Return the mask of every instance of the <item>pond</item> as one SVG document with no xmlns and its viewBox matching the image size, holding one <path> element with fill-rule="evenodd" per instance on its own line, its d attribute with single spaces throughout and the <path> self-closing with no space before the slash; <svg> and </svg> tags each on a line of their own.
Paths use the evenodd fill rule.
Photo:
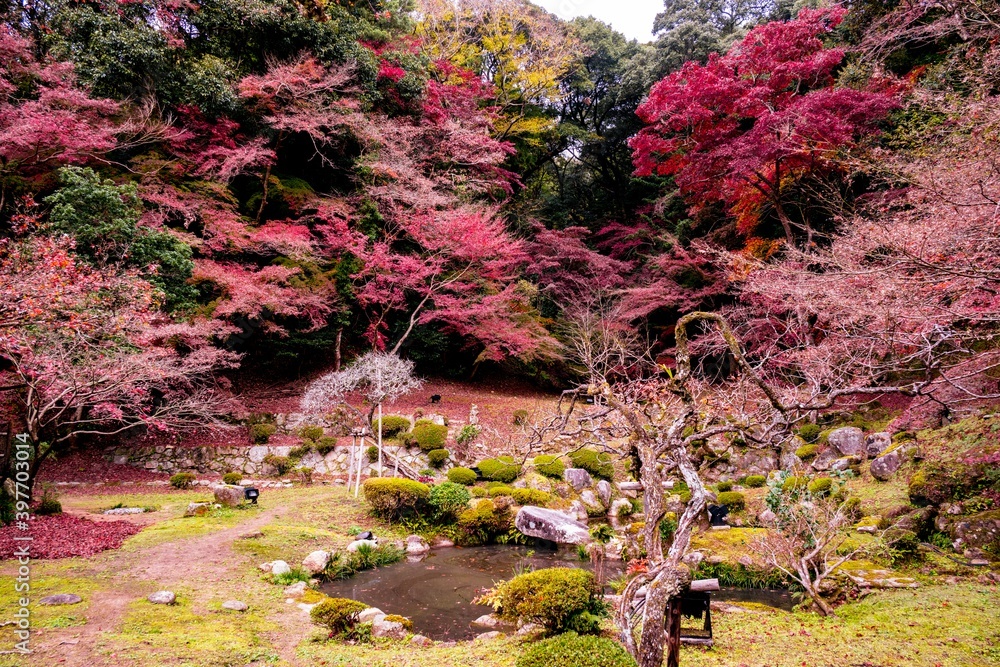
<svg viewBox="0 0 1000 667">
<path fill-rule="evenodd" d="M 490 607 L 473 604 L 472 600 L 497 582 L 511 578 L 521 571 L 558 567 L 589 567 L 589 563 L 580 561 L 575 550 L 567 549 L 550 550 L 520 546 L 489 546 L 468 548 L 445 548 L 431 551 L 424 560 L 405 562 L 359 573 L 350 579 L 324 583 L 320 589 L 327 595 L 354 599 L 392 614 L 402 615 L 413 620 L 415 631 L 437 640 L 469 640 L 485 630 L 472 629 L 471 622 L 481 616 L 493 612 Z M 714 595 L 715 599 L 759 602 L 782 608 L 791 608 L 791 600 L 785 591 L 762 591 L 743 589 L 725 589 Z M 620 575 L 620 563 L 608 563 L 608 578 Z M 783 603 L 782 596 L 788 598 L 787 606 Z"/>
</svg>

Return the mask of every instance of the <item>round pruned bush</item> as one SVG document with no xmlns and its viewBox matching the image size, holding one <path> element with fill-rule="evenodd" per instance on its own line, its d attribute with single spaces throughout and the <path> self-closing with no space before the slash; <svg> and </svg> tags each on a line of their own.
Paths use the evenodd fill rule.
<svg viewBox="0 0 1000 667">
<path fill-rule="evenodd" d="M 384 438 L 394 438 L 409 431 L 411 426 L 410 420 L 405 417 L 396 415 L 384 415 L 381 420 L 382 434 Z M 374 433 L 378 433 L 379 421 L 376 417 L 372 422 L 372 429 Z"/>
<path fill-rule="evenodd" d="M 815 424 L 805 424 L 798 429 L 798 434 L 806 443 L 813 444 L 818 441 L 822 430 L 820 426 Z"/>
<path fill-rule="evenodd" d="M 222 477 L 223 484 L 234 486 L 239 485 L 241 482 L 243 477 L 241 473 L 233 471 L 225 473 Z"/>
<path fill-rule="evenodd" d="M 560 457 L 552 455 L 538 455 L 533 460 L 533 464 L 536 470 L 541 474 L 547 477 L 561 480 L 565 469 L 565 465 Z"/>
<path fill-rule="evenodd" d="M 488 594 L 502 619 L 512 622 L 538 623 L 551 632 L 560 632 L 569 628 L 574 629 L 591 626 L 591 622 L 605 612 L 603 601 L 598 597 L 595 576 L 589 571 L 577 568 L 548 568 L 518 575 L 509 581 L 501 583 Z"/>
<path fill-rule="evenodd" d="M 492 481 L 508 484 L 512 482 L 518 477 L 521 472 L 521 466 L 515 463 L 511 457 L 499 457 L 481 461 L 477 466 L 485 479 Z"/>
<path fill-rule="evenodd" d="M 447 474 L 447 477 L 449 481 L 466 486 L 471 486 L 477 481 L 478 477 L 476 473 L 471 468 L 457 466 L 450 469 Z"/>
<path fill-rule="evenodd" d="M 526 424 L 530 418 L 530 414 L 528 410 L 524 409 L 518 409 L 513 412 L 512 417 L 512 421 L 513 425 L 517 426 L 521 426 Z"/>
<path fill-rule="evenodd" d="M 398 478 L 370 478 L 364 482 L 363 487 L 365 498 L 371 507 L 373 514 L 387 520 L 393 520 L 404 516 L 418 514 L 430 497 L 430 488 L 425 484 L 411 480 Z"/>
<path fill-rule="evenodd" d="M 327 628 L 334 635 L 341 636 L 351 631 L 357 622 L 359 613 L 368 607 L 361 602 L 345 598 L 328 598 L 315 605 L 310 613 L 312 621 L 317 624 Z"/>
<path fill-rule="evenodd" d="M 782 491 L 787 492 L 797 491 L 806 488 L 808 485 L 809 481 L 807 477 L 795 476 L 788 476 L 782 483 Z"/>
<path fill-rule="evenodd" d="M 463 485 L 453 482 L 445 482 L 430 489 L 429 503 L 439 518 L 444 518 L 457 516 L 461 512 L 467 509 L 472 496 L 468 489 Z"/>
<path fill-rule="evenodd" d="M 717 493 L 717 501 L 720 505 L 724 505 L 732 511 L 742 511 L 746 506 L 746 501 L 745 497 L 742 493 L 733 491 L 729 491 L 725 492 Z"/>
<path fill-rule="evenodd" d="M 469 489 L 471 495 L 475 498 L 487 498 L 490 496 L 489 489 L 483 486 L 470 486 Z"/>
<path fill-rule="evenodd" d="M 807 444 L 809 445 L 804 445 L 795 450 L 795 455 L 803 461 L 811 460 L 816 457 L 819 452 L 819 446 L 815 444 Z"/>
<path fill-rule="evenodd" d="M 324 430 L 322 426 L 314 425 L 304 425 L 299 429 L 298 433 L 301 438 L 308 440 L 315 441 L 324 436 Z"/>
<path fill-rule="evenodd" d="M 833 479 L 826 477 L 820 477 L 810 481 L 807 488 L 810 495 L 822 497 L 829 494 L 833 486 Z"/>
<path fill-rule="evenodd" d="M 169 482 L 172 487 L 179 489 L 189 489 L 194 483 L 197 477 L 192 473 L 184 472 L 174 474 L 170 477 Z"/>
<path fill-rule="evenodd" d="M 511 495 L 516 503 L 523 506 L 528 505 L 544 507 L 551 501 L 551 494 L 541 490 L 526 488 L 514 488 Z"/>
<path fill-rule="evenodd" d="M 372 445 L 367 448 L 366 453 L 368 460 L 373 463 L 378 461 L 379 457 L 379 449 L 376 445 Z"/>
<path fill-rule="evenodd" d="M 324 456 L 335 450 L 338 443 L 337 438 L 330 436 L 324 436 L 315 441 L 315 449 L 317 453 Z"/>
<path fill-rule="evenodd" d="M 637 667 L 637 663 L 621 645 L 608 638 L 567 632 L 563 634 L 533 643 L 528 650 L 518 657 L 515 667 Z"/>
<path fill-rule="evenodd" d="M 422 420 L 417 422 L 412 431 L 412 439 L 422 451 L 427 452 L 434 450 L 443 448 L 447 440 L 448 430 L 446 426 L 436 424 L 427 420 Z"/>
<path fill-rule="evenodd" d="M 250 426 L 250 435 L 253 442 L 258 445 L 267 444 L 271 436 L 275 434 L 277 430 L 276 424 L 266 423 L 258 423 Z"/>
<path fill-rule="evenodd" d="M 592 475 L 601 479 L 612 480 L 614 475 L 614 470 L 611 457 L 606 453 L 587 448 L 583 448 L 570 453 L 569 457 L 575 467 L 585 469 Z"/>
<path fill-rule="evenodd" d="M 744 485 L 750 488 L 758 488 L 763 487 L 766 483 L 766 477 L 762 475 L 748 475 L 744 481 Z"/>
<path fill-rule="evenodd" d="M 489 495 L 494 498 L 504 496 L 513 498 L 514 488 L 506 485 L 499 485 L 495 486 L 489 487 Z"/>
<path fill-rule="evenodd" d="M 446 449 L 436 449 L 428 452 L 428 456 L 429 464 L 434 468 L 441 468 L 448 459 L 450 455 L 449 451 Z"/>
<path fill-rule="evenodd" d="M 733 486 L 732 482 L 726 481 L 721 481 L 716 483 L 716 492 L 727 492 L 732 490 Z"/>
</svg>

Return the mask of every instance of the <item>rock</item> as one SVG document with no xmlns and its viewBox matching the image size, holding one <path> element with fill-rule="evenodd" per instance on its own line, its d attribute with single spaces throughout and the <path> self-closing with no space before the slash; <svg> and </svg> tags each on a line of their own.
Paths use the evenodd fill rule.
<svg viewBox="0 0 1000 667">
<path fill-rule="evenodd" d="M 407 633 L 402 623 L 393 621 L 388 621 L 383 617 L 374 621 L 372 625 L 372 635 L 377 638 L 389 638 L 399 640 L 404 639 Z"/>
<path fill-rule="evenodd" d="M 412 555 L 423 555 L 430 551 L 430 547 L 425 539 L 417 535 L 412 535 L 407 537 L 405 547 L 407 554 Z"/>
<path fill-rule="evenodd" d="M 580 500 L 587 506 L 592 508 L 603 507 L 593 491 L 589 489 L 585 489 L 580 495 Z"/>
<path fill-rule="evenodd" d="M 176 600 L 176 597 L 174 593 L 170 591 L 158 591 L 148 596 L 147 600 L 153 604 L 170 605 L 174 604 Z"/>
<path fill-rule="evenodd" d="M 263 563 L 259 564 L 258 568 L 263 572 L 270 573 L 272 568 L 272 563 L 270 562 L 265 562 L 267 563 Z"/>
<path fill-rule="evenodd" d="M 832 465 L 840 456 L 839 451 L 832 447 L 827 447 L 820 452 L 819 454 L 810 464 L 813 469 L 819 471 L 829 470 Z"/>
<path fill-rule="evenodd" d="M 886 453 L 872 460 L 870 466 L 870 472 L 875 479 L 882 481 L 888 481 L 899 469 L 903 461 L 898 449 Z"/>
<path fill-rule="evenodd" d="M 596 486 L 597 494 L 602 504 L 606 507 L 611 507 L 612 495 L 613 490 L 611 484 L 606 480 L 599 480 Z"/>
<path fill-rule="evenodd" d="M 183 517 L 188 517 L 203 516 L 209 513 L 211 509 L 211 503 L 203 502 L 191 502 L 188 506 Z"/>
<path fill-rule="evenodd" d="M 884 432 L 867 435 L 865 438 L 865 452 L 869 458 L 876 458 L 892 446 L 892 441 L 891 434 Z"/>
<path fill-rule="evenodd" d="M 477 635 L 475 640 L 480 641 L 491 641 L 499 638 L 503 635 L 498 631 L 492 631 Z"/>
<path fill-rule="evenodd" d="M 917 534 L 923 534 L 931 527 L 935 514 L 934 508 L 928 506 L 914 510 L 898 517 L 892 524 L 892 528 L 899 530 L 910 531 Z"/>
<path fill-rule="evenodd" d="M 470 623 L 470 626 L 475 629 L 486 630 L 490 630 L 498 628 L 503 624 L 500 618 L 495 614 L 484 614 Z"/>
<path fill-rule="evenodd" d="M 222 603 L 222 608 L 225 609 L 240 612 L 246 611 L 248 609 L 248 605 L 242 601 L 236 600 L 229 600 Z"/>
<path fill-rule="evenodd" d="M 542 625 L 534 623 L 527 623 L 517 630 L 516 636 L 520 637 L 535 638 L 539 637 L 545 634 L 546 630 Z"/>
<path fill-rule="evenodd" d="M 264 532 L 257 530 L 259 531 L 252 531 L 239 535 L 237 539 L 244 540 L 259 539 L 264 537 Z"/>
<path fill-rule="evenodd" d="M 766 509 L 758 515 L 759 521 L 765 526 L 773 524 L 777 517 L 775 513 L 769 509 Z"/>
<path fill-rule="evenodd" d="M 525 506 L 519 511 L 515 520 L 515 525 L 519 531 L 526 535 L 564 544 L 585 544 L 591 541 L 587 526 L 557 511 L 531 506 Z"/>
<path fill-rule="evenodd" d="M 318 550 L 312 552 L 306 556 L 302 563 L 302 568 L 309 573 L 314 575 L 323 572 L 327 567 L 331 558 L 331 553 L 323 550 Z"/>
<path fill-rule="evenodd" d="M 589 517 L 585 505 L 579 500 L 575 500 L 571 502 L 570 509 L 565 513 L 576 521 L 585 523 Z"/>
<path fill-rule="evenodd" d="M 697 568 L 704 559 L 704 554 L 700 551 L 695 550 L 687 553 L 681 560 L 690 567 L 692 571 L 696 570 Z"/>
<path fill-rule="evenodd" d="M 862 459 L 858 456 L 847 456 L 836 459 L 830 466 L 830 470 L 841 472 L 849 469 L 852 465 L 856 465 L 860 463 Z"/>
<path fill-rule="evenodd" d="M 386 615 L 380 608 L 370 607 L 361 611 L 358 615 L 358 623 L 366 623 L 373 622 L 381 617 L 385 617 Z"/>
<path fill-rule="evenodd" d="M 377 548 L 378 544 L 375 540 L 366 540 L 362 539 L 360 540 L 356 540 L 347 545 L 347 551 L 352 552 L 357 552 L 358 548 L 363 545 L 367 545 L 374 549 Z"/>
<path fill-rule="evenodd" d="M 1000 551 L 1000 517 L 996 510 L 966 516 L 951 518 L 948 524 L 947 532 L 960 546 L 972 550 Z"/>
<path fill-rule="evenodd" d="M 103 512 L 104 515 L 130 515 L 141 514 L 145 512 L 144 508 L 115 508 L 109 509 Z"/>
<path fill-rule="evenodd" d="M 680 517 L 686 509 L 686 505 L 679 495 L 675 494 L 668 497 L 666 503 L 666 511 L 673 513 Z"/>
<path fill-rule="evenodd" d="M 431 550 L 432 549 L 451 548 L 455 546 L 455 543 L 451 540 L 438 536 L 433 539 L 430 545 Z"/>
<path fill-rule="evenodd" d="M 79 603 L 83 600 L 81 597 L 75 594 L 56 594 L 41 598 L 38 604 L 45 605 L 55 606 L 62 605 L 71 605 Z"/>
<path fill-rule="evenodd" d="M 291 598 L 295 599 L 303 597 L 308 587 L 307 583 L 303 581 L 299 581 L 284 588 L 283 595 L 287 598 Z"/>
<path fill-rule="evenodd" d="M 244 500 L 244 490 L 242 486 L 219 485 L 212 488 L 217 503 L 230 508 L 239 506 Z"/>
<path fill-rule="evenodd" d="M 614 521 L 627 516 L 633 513 L 634 509 L 631 502 L 626 498 L 618 498 L 612 502 L 608 515 Z"/>
<path fill-rule="evenodd" d="M 828 444 L 843 456 L 862 455 L 866 452 L 866 447 L 864 433 L 860 428 L 852 427 L 843 427 L 831 431 L 828 436 Z"/>
<path fill-rule="evenodd" d="M 411 644 L 416 646 L 423 647 L 430 647 L 434 645 L 434 641 L 425 636 L 417 634 L 412 637 L 410 641 Z"/>
<path fill-rule="evenodd" d="M 271 563 L 271 575 L 279 576 L 291 572 L 291 569 L 287 562 L 279 560 Z"/>
<path fill-rule="evenodd" d="M 570 484 L 575 490 L 579 491 L 585 488 L 590 488 L 593 484 L 593 480 L 591 476 L 586 470 L 577 468 L 569 468 L 564 471 L 564 480 Z"/>
</svg>

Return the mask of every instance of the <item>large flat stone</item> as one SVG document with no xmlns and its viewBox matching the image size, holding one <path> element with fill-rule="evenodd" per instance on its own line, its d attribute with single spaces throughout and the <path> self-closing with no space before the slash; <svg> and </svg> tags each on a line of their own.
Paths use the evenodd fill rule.
<svg viewBox="0 0 1000 667">
<path fill-rule="evenodd" d="M 588 527 L 584 524 L 556 511 L 532 506 L 524 506 L 518 513 L 515 520 L 515 527 L 525 535 L 564 544 L 585 544 L 591 541 Z"/>
</svg>

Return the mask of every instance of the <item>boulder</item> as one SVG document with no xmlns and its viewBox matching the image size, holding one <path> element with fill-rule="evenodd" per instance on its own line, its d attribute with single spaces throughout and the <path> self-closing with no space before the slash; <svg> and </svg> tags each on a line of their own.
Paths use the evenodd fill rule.
<svg viewBox="0 0 1000 667">
<path fill-rule="evenodd" d="M 841 459 L 839 451 L 832 447 L 828 447 L 823 450 L 810 464 L 813 469 L 819 471 L 829 470 L 835 461 L 840 457 Z"/>
<path fill-rule="evenodd" d="M 217 503 L 225 507 L 238 507 L 244 500 L 244 490 L 242 486 L 219 485 L 212 488 Z"/>
<path fill-rule="evenodd" d="M 62 605 L 71 605 L 79 603 L 83 600 L 80 596 L 73 594 L 56 594 L 41 598 L 38 604 L 45 605 L 55 606 Z"/>
<path fill-rule="evenodd" d="M 564 471 L 563 477 L 565 481 L 569 483 L 575 490 L 579 491 L 583 489 L 593 486 L 593 480 L 591 476 L 586 470 L 578 468 L 569 468 Z"/>
<path fill-rule="evenodd" d="M 576 520 L 585 523 L 589 518 L 586 507 L 584 505 L 580 500 L 575 500 L 571 503 L 570 508 L 566 513 L 567 515 Z"/>
<path fill-rule="evenodd" d="M 611 484 L 606 480 L 599 480 L 596 486 L 597 495 L 601 502 L 606 507 L 611 507 L 612 495 L 613 490 Z"/>
<path fill-rule="evenodd" d="M 870 466 L 870 472 L 875 479 L 882 481 L 888 481 L 898 471 L 902 464 L 903 460 L 898 449 L 887 452 L 872 460 Z"/>
<path fill-rule="evenodd" d="M 358 615 L 358 623 L 366 623 L 373 622 L 379 618 L 383 618 L 387 615 L 378 608 L 370 607 L 361 611 Z"/>
<path fill-rule="evenodd" d="M 865 437 L 865 452 L 869 458 L 874 458 L 879 456 L 892 446 L 892 441 L 891 434 L 884 432 L 870 434 Z"/>
<path fill-rule="evenodd" d="M 312 575 L 318 574 L 324 571 L 327 567 L 331 558 L 331 553 L 323 550 L 318 550 L 312 552 L 306 556 L 302 563 L 302 568 Z"/>
<path fill-rule="evenodd" d="M 272 575 L 277 576 L 283 575 L 291 572 L 291 568 L 288 563 L 284 561 L 279 560 L 271 563 L 271 568 L 270 570 Z"/>
<path fill-rule="evenodd" d="M 503 624 L 502 620 L 495 614 L 484 614 L 470 623 L 471 627 L 478 630 L 492 630 L 501 627 Z"/>
<path fill-rule="evenodd" d="M 147 600 L 153 604 L 170 605 L 174 604 L 176 601 L 176 595 L 170 591 L 158 591 L 148 596 Z"/>
<path fill-rule="evenodd" d="M 531 639 L 541 638 L 546 632 L 545 626 L 535 623 L 526 623 L 519 628 L 516 633 L 516 636 L 521 637 L 525 637 Z"/>
<path fill-rule="evenodd" d="M 832 430 L 828 436 L 828 444 L 843 456 L 862 455 L 866 452 L 866 447 L 864 433 L 860 428 L 852 427 L 845 427 Z"/>
<path fill-rule="evenodd" d="M 593 491 L 589 489 L 584 489 L 580 495 L 580 499 L 587 507 L 594 508 L 602 507 L 602 505 Z"/>
<path fill-rule="evenodd" d="M 830 466 L 829 470 L 841 472 L 847 470 L 854 465 L 860 464 L 863 459 L 859 456 L 846 456 L 836 459 Z"/>
<path fill-rule="evenodd" d="M 433 539 L 430 545 L 431 549 L 451 548 L 455 546 L 455 544 L 453 541 L 443 537 L 438 536 Z"/>
<path fill-rule="evenodd" d="M 242 601 L 234 600 L 229 600 L 222 603 L 222 608 L 225 609 L 240 612 L 246 611 L 248 609 L 248 605 Z"/>
<path fill-rule="evenodd" d="M 613 522 L 632 514 L 634 510 L 631 502 L 626 498 L 618 498 L 612 502 L 610 509 L 608 513 Z"/>
<path fill-rule="evenodd" d="M 787 450 L 782 452 L 779 459 L 779 463 L 781 470 L 788 471 L 798 470 L 802 467 L 803 463 L 801 459 L 794 453 L 794 450 Z"/>
<path fill-rule="evenodd" d="M 399 640 L 404 639 L 407 633 L 405 628 L 402 623 L 394 621 L 388 621 L 384 618 L 377 618 L 372 624 L 372 635 L 377 638 L 387 638 Z"/>
<path fill-rule="evenodd" d="M 515 519 L 515 527 L 525 535 L 563 544 L 585 544 L 590 542 L 591 538 L 587 526 L 557 511 L 531 506 L 524 506 L 518 513 Z"/>
<path fill-rule="evenodd" d="M 475 640 L 486 641 L 491 641 L 499 638 L 503 635 L 498 631 L 492 631 L 477 635 Z"/>
<path fill-rule="evenodd" d="M 211 509 L 211 503 L 203 502 L 193 502 L 188 505 L 183 517 L 194 517 L 207 515 Z"/>
<path fill-rule="evenodd" d="M 429 638 L 425 636 L 417 634 L 412 637 L 410 641 L 411 644 L 416 646 L 423 647 L 429 647 L 433 646 L 434 642 Z"/>
<path fill-rule="evenodd" d="M 1000 511 L 992 510 L 972 515 L 953 518 L 948 526 L 948 532 L 959 548 L 965 548 L 984 549 L 990 551 L 1000 550 Z"/>
<path fill-rule="evenodd" d="M 423 555 L 430 551 L 430 547 L 425 539 L 418 535 L 412 535 L 406 538 L 405 547 L 407 554 L 412 555 Z"/>
<path fill-rule="evenodd" d="M 352 552 L 357 552 L 359 547 L 363 545 L 367 545 L 374 549 L 377 548 L 378 544 L 375 540 L 369 540 L 361 539 L 351 542 L 347 547 L 347 551 Z"/>
<path fill-rule="evenodd" d="M 295 599 L 303 597 L 308 586 L 306 582 L 300 581 L 285 587 L 283 594 L 286 598 L 293 598 Z"/>
</svg>

